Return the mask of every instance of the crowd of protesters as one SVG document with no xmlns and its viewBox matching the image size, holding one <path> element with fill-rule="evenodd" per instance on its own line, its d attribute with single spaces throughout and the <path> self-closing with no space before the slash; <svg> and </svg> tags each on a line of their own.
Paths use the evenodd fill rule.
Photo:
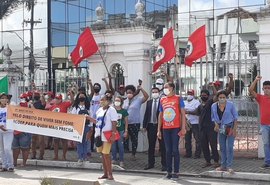
<svg viewBox="0 0 270 185">
<path fill-rule="evenodd" d="M 171 179 L 178 178 L 180 165 L 179 144 L 180 137 L 185 139 L 185 158 L 199 159 L 202 151 L 205 161 L 203 168 L 213 165 L 217 171 L 227 171 L 233 174 L 233 148 L 237 130 L 238 114 L 234 104 L 227 99 L 233 88 L 233 75 L 229 74 L 229 81 L 224 90 L 219 82 L 205 84 L 202 88 L 198 99 L 195 95 L 195 90 L 191 89 L 186 92 L 187 96 L 184 98 L 176 94 L 172 78 L 165 74 L 167 82 L 160 78 L 156 80 L 151 90 L 150 99 L 140 80 L 137 86 L 120 84 L 117 90 L 112 86 L 111 75 L 108 82 L 104 77 L 106 88 L 105 94 L 101 94 L 101 85 L 97 83 L 92 84 L 91 80 L 87 81 L 92 92 L 88 95 L 85 87 L 75 88 L 69 88 L 67 92 L 68 100 L 64 100 L 62 95 L 49 92 L 42 92 L 37 89 L 23 93 L 20 97 L 20 106 L 47 111 L 86 115 L 86 119 L 82 141 L 76 143 L 78 162 L 81 164 L 89 158 L 94 150 L 101 154 L 104 174 L 99 178 L 113 180 L 112 164 L 118 164 L 124 168 L 124 157 L 125 149 L 129 151 L 129 139 L 131 143 L 131 160 L 136 160 L 136 155 L 138 143 L 138 134 L 142 127 L 142 131 L 147 131 L 148 141 L 148 162 L 143 170 L 154 168 L 156 143 L 158 139 L 162 170 L 167 172 L 166 178 Z M 0 145 L 2 164 L 1 171 L 14 171 L 14 166 L 18 166 L 17 161 L 18 157 L 22 151 L 23 162 L 20 166 L 25 166 L 30 154 L 32 159 L 43 160 L 45 148 L 54 148 L 54 160 L 59 160 L 58 152 L 60 143 L 63 151 L 61 160 L 65 160 L 68 149 L 68 141 L 64 139 L 48 137 L 16 131 L 6 129 L 7 106 L 10 102 L 10 95 L 1 92 L 0 97 Z M 254 90 L 256 83 L 262 78 L 258 76 L 249 88 L 250 93 L 259 102 L 261 117 L 261 128 L 263 137 L 265 156 L 265 163 L 262 168 L 270 168 L 270 130 L 269 109 L 266 107 L 270 105 L 270 81 L 264 81 L 263 86 L 264 95 L 257 94 Z M 140 109 L 146 101 L 145 116 L 140 115 Z M 192 137 L 195 141 L 194 157 L 192 153 Z M 220 157 L 218 151 L 218 142 L 220 146 Z M 214 164 L 210 163 L 213 158 Z"/>
</svg>

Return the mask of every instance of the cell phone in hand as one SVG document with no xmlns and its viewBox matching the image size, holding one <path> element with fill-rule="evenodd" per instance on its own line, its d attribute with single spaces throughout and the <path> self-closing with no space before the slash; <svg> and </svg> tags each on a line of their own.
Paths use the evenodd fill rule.
<svg viewBox="0 0 270 185">
<path fill-rule="evenodd" d="M 142 85 L 142 80 L 140 78 L 138 81 L 139 85 Z"/>
</svg>

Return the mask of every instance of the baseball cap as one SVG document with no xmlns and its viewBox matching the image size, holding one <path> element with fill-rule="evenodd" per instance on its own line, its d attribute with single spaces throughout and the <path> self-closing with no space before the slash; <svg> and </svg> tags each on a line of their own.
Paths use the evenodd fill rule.
<svg viewBox="0 0 270 185">
<path fill-rule="evenodd" d="M 220 86 L 221 84 L 221 82 L 219 81 L 215 81 L 214 84 L 216 86 Z"/>
<path fill-rule="evenodd" d="M 163 85 L 164 84 L 164 80 L 160 78 L 158 78 L 155 83 L 159 85 Z"/>
<path fill-rule="evenodd" d="M 55 97 L 55 99 L 58 99 L 62 100 L 62 95 L 61 94 L 57 94 Z"/>
<path fill-rule="evenodd" d="M 189 94 L 194 95 L 195 93 L 193 89 L 189 89 L 187 92 L 187 94 Z"/>
<path fill-rule="evenodd" d="M 20 96 L 21 99 L 26 98 L 29 96 L 25 93 L 22 93 Z"/>
</svg>

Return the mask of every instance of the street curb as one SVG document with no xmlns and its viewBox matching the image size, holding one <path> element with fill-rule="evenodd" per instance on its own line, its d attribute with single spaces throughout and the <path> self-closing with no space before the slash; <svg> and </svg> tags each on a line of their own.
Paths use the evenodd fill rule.
<svg viewBox="0 0 270 185">
<path fill-rule="evenodd" d="M 201 177 L 209 177 L 216 178 L 229 179 L 244 180 L 261 181 L 266 181 L 270 182 L 270 174 L 255 173 L 241 172 L 236 172 L 232 174 L 231 174 L 228 172 L 223 172 L 211 171 L 207 171 L 200 174 Z"/>
<path fill-rule="evenodd" d="M 243 180 L 262 181 L 266 181 L 270 182 L 270 174 L 255 173 L 241 172 L 235 172 L 233 175 L 228 172 L 207 171 L 199 174 L 185 173 L 179 173 L 180 177 L 183 176 L 189 177 L 193 177 L 218 178 L 226 179 Z M 81 164 L 77 162 L 69 161 L 63 161 L 41 160 L 34 160 L 30 159 L 28 160 L 27 161 L 27 165 L 34 166 L 52 167 L 61 168 L 81 169 L 96 170 L 102 170 L 102 163 L 92 163 L 88 162 L 88 161 Z M 117 165 L 113 165 L 113 170 L 116 171 L 120 171 L 126 173 L 135 173 L 146 174 L 161 175 L 165 175 L 166 173 L 167 172 L 163 172 L 151 170 L 135 170 L 125 169 Z M 18 159 L 19 162 L 22 162 L 22 159 Z"/>
</svg>

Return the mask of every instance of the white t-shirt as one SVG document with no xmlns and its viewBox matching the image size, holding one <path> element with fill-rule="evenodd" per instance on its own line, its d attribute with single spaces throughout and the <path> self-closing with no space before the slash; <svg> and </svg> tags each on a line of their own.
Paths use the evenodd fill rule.
<svg viewBox="0 0 270 185">
<path fill-rule="evenodd" d="M 95 95 L 92 97 L 90 109 L 90 113 L 91 117 L 96 118 L 96 113 L 97 111 L 100 107 L 101 94 L 97 95 Z"/>
<path fill-rule="evenodd" d="M 188 111 L 193 111 L 197 109 L 197 108 L 200 104 L 199 100 L 195 99 L 194 99 L 190 101 L 186 101 L 184 102 L 185 106 L 185 110 Z M 188 114 L 186 114 L 186 117 L 188 121 L 192 124 L 199 124 L 199 116 Z"/>
<path fill-rule="evenodd" d="M 3 108 L 0 108 L 0 125 L 4 125 L 4 128 L 6 128 L 7 118 L 7 107 Z M 0 132 L 4 132 L 4 131 L 0 129 Z M 12 132 L 12 130 L 8 130 L 8 132 Z"/>
<path fill-rule="evenodd" d="M 104 120 L 104 125 L 102 129 L 102 132 L 103 132 L 106 131 L 111 131 L 112 129 L 112 121 L 116 121 L 116 123 L 118 119 L 118 115 L 116 109 L 113 107 L 109 106 L 108 111 L 107 109 L 107 113 L 105 108 L 105 111 L 102 107 L 98 109 L 98 111 L 96 113 L 97 118 L 96 119 L 97 121 L 95 131 L 95 137 L 100 136 L 100 131 L 102 123 L 102 120 L 103 118 L 106 111 L 106 113 Z M 103 133 L 102 134 L 102 141 L 107 141 Z"/>
</svg>

